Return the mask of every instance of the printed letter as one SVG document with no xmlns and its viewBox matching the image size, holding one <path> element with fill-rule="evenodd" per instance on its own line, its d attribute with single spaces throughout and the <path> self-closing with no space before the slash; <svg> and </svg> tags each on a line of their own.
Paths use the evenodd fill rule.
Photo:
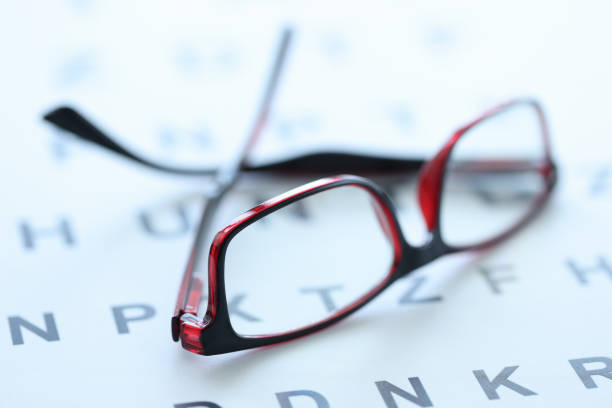
<svg viewBox="0 0 612 408">
<path fill-rule="evenodd" d="M 311 399 L 316 402 L 318 408 L 329 408 L 330 406 L 328 402 L 324 396 L 314 391 L 308 390 L 298 390 L 294 391 L 290 391 L 286 392 L 276 393 L 276 396 L 281 408 L 294 408 L 290 400 L 290 399 L 294 397 L 307 397 Z"/>
<path fill-rule="evenodd" d="M 595 376 L 601 376 L 606 378 L 612 380 L 612 359 L 607 357 L 592 357 L 590 358 L 574 359 L 569 361 L 577 375 L 578 375 L 587 389 L 596 388 L 598 387 L 592 377 Z M 599 363 L 604 365 L 604 368 L 586 369 L 584 364 Z"/>
<path fill-rule="evenodd" d="M 397 408 L 398 406 L 393 396 L 395 394 L 421 407 L 432 407 L 433 404 L 419 378 L 417 377 L 413 377 L 408 379 L 415 392 L 415 396 L 403 389 L 396 386 L 386 381 L 379 381 L 375 383 L 385 403 L 387 408 Z"/>
<path fill-rule="evenodd" d="M 13 345 L 20 345 L 24 344 L 23 335 L 21 328 L 24 328 L 47 341 L 59 341 L 59 336 L 55 321 L 52 313 L 46 313 L 43 315 L 46 329 L 44 330 L 19 316 L 12 316 L 8 318 L 10 331 Z"/>
<path fill-rule="evenodd" d="M 119 334 L 125 334 L 129 333 L 128 322 L 150 319 L 155 315 L 155 309 L 149 305 L 143 304 L 128 304 L 130 305 L 115 306 L 111 308 L 117 328 Z M 139 313 L 135 314 L 130 313 L 130 316 L 126 316 L 124 312 L 128 310 L 135 310 Z"/>
<path fill-rule="evenodd" d="M 537 395 L 536 393 L 508 379 L 510 376 L 520 366 L 511 366 L 509 367 L 505 367 L 493 380 L 489 380 L 484 370 L 474 370 L 473 372 L 481 387 L 485 393 L 489 400 L 500 399 L 497 389 L 501 386 L 504 386 L 524 396 L 530 396 Z"/>
</svg>

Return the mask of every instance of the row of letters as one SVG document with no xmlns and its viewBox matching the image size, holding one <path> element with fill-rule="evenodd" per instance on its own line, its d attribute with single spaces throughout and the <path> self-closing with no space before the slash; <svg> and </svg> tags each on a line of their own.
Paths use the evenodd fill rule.
<svg viewBox="0 0 612 408">
<path fill-rule="evenodd" d="M 418 407 L 434 407 L 433 399 L 428 393 L 425 386 L 419 377 L 412 377 L 408 379 L 410 386 L 399 386 L 386 380 L 376 381 L 374 384 L 386 408 L 398 408 L 398 401 L 407 401 Z M 494 376 L 487 374 L 483 369 L 473 370 L 472 373 L 483 392 L 486 399 L 491 400 L 500 400 L 505 393 L 513 392 L 525 397 L 539 396 L 537 392 L 525 386 L 510 378 L 520 366 L 507 366 Z M 596 357 L 589 357 L 569 360 L 569 365 L 585 388 L 590 389 L 598 388 L 598 383 L 607 380 L 612 380 L 612 358 L 601 356 Z M 302 389 L 275 393 L 276 398 L 280 408 L 294 408 L 293 401 L 297 404 L 307 400 L 311 402 L 310 406 L 318 408 L 330 408 L 331 404 L 323 394 L 313 390 Z M 197 401 L 174 404 L 174 408 L 189 408 L 193 407 L 222 408 L 222 406 L 212 401 Z M 595 368 L 588 368 L 594 365 L 598 366 Z"/>
<path fill-rule="evenodd" d="M 500 399 L 506 393 L 513 392 L 526 397 L 538 395 L 537 391 L 512 379 L 512 375 L 520 366 L 506 366 L 497 374 L 491 375 L 481 369 L 473 370 L 472 374 L 488 400 Z M 434 403 L 423 382 L 419 377 L 413 377 L 409 379 L 410 388 L 404 385 L 400 386 L 385 380 L 375 382 L 375 386 L 387 408 L 398 407 L 397 400 L 409 401 L 419 407 L 433 407 Z M 612 380 L 612 358 L 601 356 L 596 356 L 569 360 L 570 366 L 586 389 L 599 388 L 603 379 Z M 47 341 L 58 341 L 60 337 L 53 314 L 45 313 L 43 317 L 46 326 L 44 329 L 19 316 L 9 316 L 8 321 L 13 344 L 18 345 L 24 344 L 23 328 Z M 118 334 L 129 334 L 131 323 L 149 319 L 155 316 L 156 312 L 152 306 L 145 304 L 125 304 L 111 307 L 111 312 Z M 319 408 L 330 408 L 330 403 L 324 395 L 316 391 L 303 389 L 276 393 L 276 398 L 281 408 L 293 408 L 293 402 L 300 400 L 309 399 Z M 197 402 L 178 403 L 173 406 L 177 408 L 200 407 L 221 408 L 219 404 L 209 401 L 195 401 Z"/>
<path fill-rule="evenodd" d="M 8 317 L 8 323 L 13 345 L 24 345 L 23 328 L 47 341 L 58 341 L 60 337 L 56 322 L 53 313 L 43 313 L 44 328 L 40 327 L 21 316 L 15 315 Z M 140 303 L 110 307 L 119 334 L 125 334 L 130 333 L 128 323 L 150 319 L 156 315 L 155 308 L 148 304 Z M 605 257 L 599 256 L 595 263 L 588 266 L 582 265 L 572 259 L 567 261 L 567 268 L 580 286 L 589 286 L 591 274 L 598 274 L 606 276 L 612 282 L 612 264 Z M 427 277 L 422 274 L 406 279 L 406 287 L 398 301 L 399 305 L 418 304 L 443 301 L 443 296 L 422 295 L 422 288 L 426 283 Z M 496 267 L 488 267 L 480 266 L 479 270 L 486 284 L 494 295 L 503 295 L 503 284 L 512 282 L 517 278 L 509 274 L 510 264 Z M 331 287 L 324 287 L 306 288 L 300 291 L 302 295 L 311 297 L 312 301 L 318 303 L 318 307 L 324 307 L 327 312 L 331 313 L 338 309 L 334 297 L 335 292 L 342 289 L 341 285 Z M 240 306 L 248 294 L 240 293 L 228 299 L 228 306 L 232 319 L 243 319 L 250 322 L 263 321 L 261 317 L 255 315 Z M 498 274 L 503 271 L 503 275 Z"/>
</svg>

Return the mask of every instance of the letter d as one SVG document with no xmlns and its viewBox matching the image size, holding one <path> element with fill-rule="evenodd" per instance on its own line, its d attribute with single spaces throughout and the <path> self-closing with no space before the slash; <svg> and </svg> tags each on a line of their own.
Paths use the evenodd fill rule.
<svg viewBox="0 0 612 408">
<path fill-rule="evenodd" d="M 311 399 L 317 403 L 316 408 L 329 408 L 330 406 L 328 402 L 324 396 L 314 391 L 308 390 L 294 390 L 296 391 L 291 391 L 276 393 L 276 396 L 281 408 L 294 408 L 291 402 L 291 398 L 303 397 L 307 397 Z"/>
</svg>

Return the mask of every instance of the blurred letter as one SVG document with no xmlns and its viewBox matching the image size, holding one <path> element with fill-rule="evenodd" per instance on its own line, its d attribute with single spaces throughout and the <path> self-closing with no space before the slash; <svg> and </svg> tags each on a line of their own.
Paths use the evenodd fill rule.
<svg viewBox="0 0 612 408">
<path fill-rule="evenodd" d="M 335 286 L 323 287 L 303 288 L 299 291 L 302 293 L 305 294 L 315 293 L 319 295 L 325 307 L 327 312 L 334 312 L 337 308 L 330 293 L 332 291 L 339 290 L 343 289 L 341 285 L 336 285 Z"/>
<path fill-rule="evenodd" d="M 502 282 L 511 282 L 515 280 L 514 276 L 510 275 L 505 275 L 498 278 L 494 278 L 494 272 L 498 271 L 511 269 L 511 266 L 507 265 L 501 265 L 503 266 L 487 267 L 480 267 L 479 269 L 484 278 L 494 294 L 501 294 L 502 292 L 499 284 Z"/>
<path fill-rule="evenodd" d="M 307 397 L 311 399 L 316 402 L 318 408 L 329 408 L 330 406 L 326 399 L 320 394 L 314 391 L 308 390 L 298 390 L 294 391 L 289 391 L 287 392 L 275 393 L 281 408 L 294 408 L 290 400 L 293 397 Z"/>
<path fill-rule="evenodd" d="M 119 334 L 124 334 L 129 333 L 128 322 L 135 321 L 144 320 L 152 318 L 155 314 L 155 309 L 149 305 L 143 304 L 129 304 L 131 305 L 126 305 L 111 307 L 112 311 L 115 321 L 117 328 Z M 134 309 L 139 311 L 140 313 L 134 316 L 126 317 L 124 311 L 128 310 L 130 309 Z"/>
<path fill-rule="evenodd" d="M 587 273 L 603 272 L 608 274 L 609 278 L 612 278 L 612 268 L 601 255 L 598 263 L 596 266 L 582 268 L 577 266 L 572 260 L 568 260 L 567 263 L 569 267 L 576 277 L 579 282 L 583 285 L 587 285 L 588 283 L 586 276 Z"/>
<path fill-rule="evenodd" d="M 26 329 L 47 341 L 59 341 L 59 336 L 55 321 L 52 313 L 46 313 L 43 315 L 46 329 L 44 330 L 22 318 L 18 316 L 12 316 L 8 318 L 12 341 L 13 345 L 19 345 L 24 344 L 23 335 L 21 329 L 22 327 Z"/>
<path fill-rule="evenodd" d="M 159 238 L 169 238 L 181 236 L 188 232 L 191 228 L 191 224 L 186 209 L 183 204 L 172 208 L 171 214 L 174 221 L 171 226 L 166 227 L 167 222 L 155 222 L 168 217 L 168 213 L 160 214 L 154 214 L 143 212 L 138 216 L 144 230 L 150 235 Z"/>
<path fill-rule="evenodd" d="M 24 247 L 30 250 L 34 249 L 35 243 L 35 238 L 41 236 L 58 236 L 63 238 L 63 240 L 67 246 L 74 246 L 75 240 L 71 230 L 70 225 L 67 219 L 61 218 L 57 227 L 40 229 L 35 230 L 28 222 L 21 222 L 20 227 Z"/>
<path fill-rule="evenodd" d="M 426 281 L 426 276 L 420 276 L 412 279 L 409 281 L 413 283 L 410 288 L 404 294 L 400 299 L 399 304 L 421 303 L 432 302 L 437 302 L 442 300 L 442 296 L 434 296 L 423 298 L 415 298 L 416 293 Z"/>
</svg>

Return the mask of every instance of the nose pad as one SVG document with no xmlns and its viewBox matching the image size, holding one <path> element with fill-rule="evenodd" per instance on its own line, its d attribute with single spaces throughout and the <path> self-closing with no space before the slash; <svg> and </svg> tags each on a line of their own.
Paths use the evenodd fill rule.
<svg viewBox="0 0 612 408">
<path fill-rule="evenodd" d="M 375 198 L 371 197 L 370 202 L 373 208 L 376 215 L 377 220 L 383 231 L 387 239 L 393 247 L 395 243 L 392 226 L 391 226 L 384 210 L 380 204 Z"/>
</svg>

